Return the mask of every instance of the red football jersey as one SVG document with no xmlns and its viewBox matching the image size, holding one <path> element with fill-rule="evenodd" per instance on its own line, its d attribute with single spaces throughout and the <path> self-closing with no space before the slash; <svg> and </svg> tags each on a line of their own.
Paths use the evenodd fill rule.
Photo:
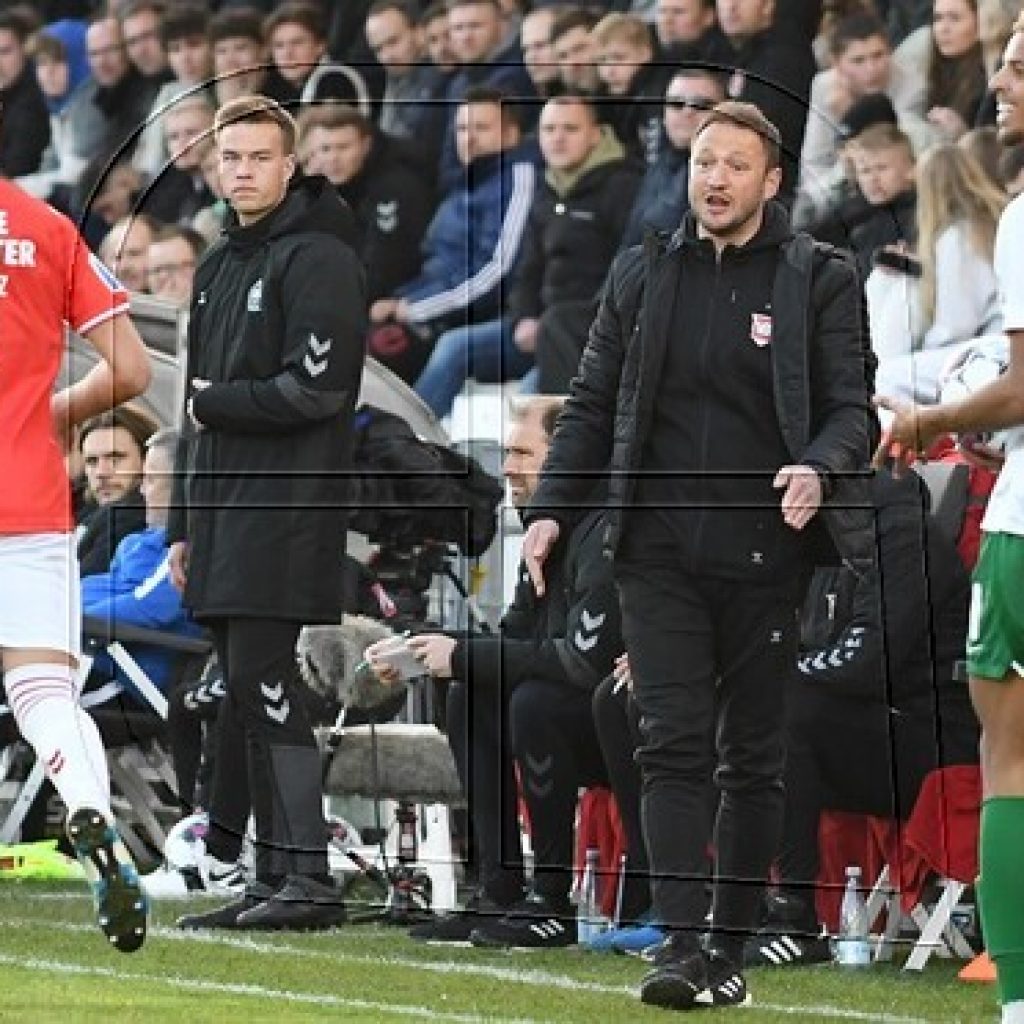
<svg viewBox="0 0 1024 1024">
<path fill-rule="evenodd" d="M 128 310 L 128 295 L 124 288 L 90 251 L 68 219 L 0 177 L 0 535 L 71 530 L 73 525 L 70 506 L 70 490 L 62 452 L 52 429 L 51 398 L 62 359 L 67 326 L 82 334 L 106 319 Z"/>
</svg>

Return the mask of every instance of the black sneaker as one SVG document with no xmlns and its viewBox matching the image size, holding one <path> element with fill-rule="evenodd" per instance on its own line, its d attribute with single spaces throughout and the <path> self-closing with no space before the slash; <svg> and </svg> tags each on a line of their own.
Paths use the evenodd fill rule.
<svg viewBox="0 0 1024 1024">
<path fill-rule="evenodd" d="M 488 948 L 556 948 L 572 945 L 577 942 L 576 920 L 568 900 L 558 903 L 536 894 L 532 894 L 514 906 L 502 917 L 484 922 L 473 929 L 470 935 L 470 941 L 474 946 Z"/>
<path fill-rule="evenodd" d="M 332 884 L 323 883 L 306 876 L 290 875 L 282 887 L 267 900 L 239 915 L 235 927 L 241 930 L 294 931 L 319 931 L 326 930 L 345 924 L 347 912 L 339 889 Z"/>
<path fill-rule="evenodd" d="M 137 870 L 114 825 L 100 811 L 90 808 L 80 808 L 68 820 L 66 826 L 67 837 L 84 869 L 92 890 L 99 924 L 111 944 L 121 952 L 133 952 L 142 946 L 146 933 L 148 903 L 142 890 Z"/>
<path fill-rule="evenodd" d="M 706 1007 L 747 1005 L 750 1000 L 742 974 L 728 959 L 716 951 L 706 954 L 702 952 L 679 952 L 670 939 L 665 942 L 655 956 L 653 969 L 642 979 L 639 995 L 643 1003 L 676 1010 L 687 1010 Z"/>
<path fill-rule="evenodd" d="M 798 933 L 778 932 L 773 934 L 760 933 L 751 938 L 746 944 L 744 950 L 744 965 L 748 967 L 757 966 L 795 966 L 821 964 L 831 962 L 832 958 L 831 946 L 826 929 L 822 928 L 817 937 Z"/>
<path fill-rule="evenodd" d="M 263 904 L 274 895 L 275 891 L 271 886 L 255 880 L 248 883 L 242 896 L 216 909 L 201 914 L 185 915 L 177 920 L 176 926 L 183 930 L 212 929 L 227 929 L 232 930 L 238 928 L 238 919 L 242 914 Z"/>
<path fill-rule="evenodd" d="M 417 941 L 443 943 L 468 943 L 473 931 L 505 915 L 508 911 L 508 907 L 498 903 L 483 892 L 476 892 L 469 898 L 464 909 L 435 917 L 414 926 L 408 932 L 409 937 Z"/>
</svg>

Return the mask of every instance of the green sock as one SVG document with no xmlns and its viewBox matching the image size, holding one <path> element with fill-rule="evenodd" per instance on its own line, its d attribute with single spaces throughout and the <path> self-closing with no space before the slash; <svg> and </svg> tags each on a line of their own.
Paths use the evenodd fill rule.
<svg viewBox="0 0 1024 1024">
<path fill-rule="evenodd" d="M 1020 870 L 1024 848 L 1024 797 L 992 797 L 983 802 L 981 816 L 980 849 L 980 877 L 976 888 L 987 950 L 997 966 L 999 1001 L 1003 1004 L 1024 999 L 1024 871 Z"/>
</svg>

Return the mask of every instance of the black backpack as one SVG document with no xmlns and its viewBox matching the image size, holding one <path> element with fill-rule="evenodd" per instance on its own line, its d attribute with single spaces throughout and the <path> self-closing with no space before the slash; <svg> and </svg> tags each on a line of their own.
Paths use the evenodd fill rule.
<svg viewBox="0 0 1024 1024">
<path fill-rule="evenodd" d="M 357 413 L 354 449 L 355 479 L 350 527 L 375 542 L 386 543 L 402 549 L 434 541 L 455 544 L 464 555 L 476 557 L 489 548 L 497 529 L 496 509 L 504 494 L 501 482 L 486 472 L 476 459 L 441 445 L 420 439 L 403 418 L 372 406 L 362 406 Z"/>
</svg>

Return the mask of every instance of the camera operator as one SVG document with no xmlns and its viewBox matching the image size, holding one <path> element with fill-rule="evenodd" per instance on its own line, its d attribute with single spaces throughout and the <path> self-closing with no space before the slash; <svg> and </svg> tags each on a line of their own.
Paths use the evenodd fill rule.
<svg viewBox="0 0 1024 1024">
<path fill-rule="evenodd" d="M 618 604 L 609 562 L 601 554 L 604 513 L 598 506 L 585 513 L 555 554 L 555 583 L 538 599 L 522 565 L 515 594 L 497 635 L 425 633 L 412 637 L 407 644 L 433 677 L 453 680 L 447 703 L 448 735 L 471 810 L 479 867 L 479 887 L 464 910 L 412 928 L 411 937 L 432 941 L 473 941 L 476 945 L 511 947 L 565 946 L 576 942 L 575 919 L 568 900 L 571 877 L 574 808 L 579 785 L 605 781 L 605 770 L 591 715 L 592 691 L 612 669 L 614 656 L 622 649 Z M 532 498 L 564 398 L 539 395 L 513 403 L 503 471 L 514 506 L 522 510 Z M 521 901 L 523 878 L 513 758 L 518 762 L 531 824 L 535 858 L 534 891 Z M 371 645 L 367 652 L 370 665 L 384 682 L 398 675 Z"/>
</svg>

